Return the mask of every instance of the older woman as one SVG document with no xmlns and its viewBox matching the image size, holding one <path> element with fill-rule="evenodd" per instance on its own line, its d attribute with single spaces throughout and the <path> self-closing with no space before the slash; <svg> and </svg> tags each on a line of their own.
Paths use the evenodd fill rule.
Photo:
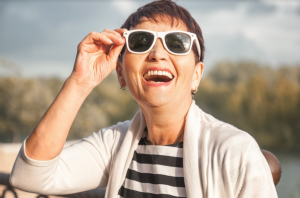
<svg viewBox="0 0 300 198">
<path fill-rule="evenodd" d="M 127 19 L 121 29 L 111 30 L 107 29 L 100 33 L 92 32 L 78 45 L 78 50 L 73 72 L 65 82 L 57 97 L 23 145 L 15 164 L 10 181 L 12 185 L 23 190 L 45 194 L 68 194 L 100 187 L 106 187 L 106 197 L 161 197 L 165 198 L 182 197 L 204 197 L 208 198 L 225 197 L 231 198 L 242 197 L 265 197 L 272 198 L 277 196 L 268 165 L 254 139 L 248 134 L 205 113 L 194 103 L 192 95 L 196 92 L 203 72 L 204 45 L 200 27 L 186 10 L 172 2 L 167 0 L 153 2 L 140 8 Z M 131 121 L 122 122 L 102 130 L 65 149 L 63 147 L 71 125 L 81 105 L 90 92 L 116 68 L 121 89 L 128 88 L 133 98 L 138 102 L 140 109 Z"/>
</svg>

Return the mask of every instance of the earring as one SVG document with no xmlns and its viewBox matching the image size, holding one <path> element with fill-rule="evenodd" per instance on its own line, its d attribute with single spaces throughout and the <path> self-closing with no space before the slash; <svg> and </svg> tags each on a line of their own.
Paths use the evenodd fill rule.
<svg viewBox="0 0 300 198">
<path fill-rule="evenodd" d="M 122 84 L 121 82 L 120 89 L 124 91 L 125 89 L 125 85 L 123 88 L 123 82 Z"/>
<path fill-rule="evenodd" d="M 198 90 L 198 88 L 194 89 L 190 92 L 194 95 Z"/>
</svg>

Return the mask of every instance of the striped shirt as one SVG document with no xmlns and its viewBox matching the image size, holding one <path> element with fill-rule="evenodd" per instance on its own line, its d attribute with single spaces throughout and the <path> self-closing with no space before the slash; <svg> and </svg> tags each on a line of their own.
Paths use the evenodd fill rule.
<svg viewBox="0 0 300 198">
<path fill-rule="evenodd" d="M 127 172 L 125 180 L 119 191 L 119 197 L 126 198 L 181 198 L 186 197 L 186 195 L 183 172 L 183 142 L 177 143 L 170 145 L 150 145 L 146 137 L 142 137 L 140 141 Z"/>
</svg>

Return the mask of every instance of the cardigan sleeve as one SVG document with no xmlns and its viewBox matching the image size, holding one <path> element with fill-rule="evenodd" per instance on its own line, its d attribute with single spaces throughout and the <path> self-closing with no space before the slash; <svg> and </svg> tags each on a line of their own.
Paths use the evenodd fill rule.
<svg viewBox="0 0 300 198">
<path fill-rule="evenodd" d="M 247 150 L 246 156 L 244 159 L 244 164 L 239 181 L 239 189 L 238 198 L 278 198 L 275 186 L 272 177 L 270 169 L 267 162 L 262 153 L 257 143 L 253 140 L 250 144 Z"/>
<path fill-rule="evenodd" d="M 58 157 L 48 161 L 39 161 L 31 159 L 25 153 L 25 140 L 18 155 L 11 173 L 10 182 L 13 186 L 22 190 L 32 192 L 43 194 L 68 194 L 85 191 L 99 187 L 105 187 L 108 180 L 111 160 L 119 143 L 115 143 L 123 136 L 116 132 L 115 128 L 119 128 L 114 126 L 95 133 L 88 137 L 83 139 L 78 143 L 72 145 L 64 149 Z"/>
</svg>

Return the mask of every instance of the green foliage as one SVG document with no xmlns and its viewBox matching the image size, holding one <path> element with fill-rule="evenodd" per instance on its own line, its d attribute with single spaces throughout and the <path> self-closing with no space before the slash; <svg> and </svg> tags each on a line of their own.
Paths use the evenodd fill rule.
<svg viewBox="0 0 300 198">
<path fill-rule="evenodd" d="M 58 94 L 63 83 L 63 81 L 54 78 L 50 79 L 26 79 L 15 77 L 0 77 L 0 142 L 17 142 L 22 141 L 28 136 L 44 113 Z M 101 128 L 110 126 L 120 121 L 131 119 L 138 109 L 138 105 L 136 103 L 131 97 L 128 91 L 121 91 L 117 82 L 115 74 L 111 74 L 102 84 L 94 89 L 83 104 L 76 117 L 69 134 L 68 139 L 73 139 L 85 137 L 93 132 L 97 132 Z"/>
<path fill-rule="evenodd" d="M 300 140 L 300 83 L 300 67 L 282 67 L 276 70 L 265 66 L 260 66 L 256 63 L 246 62 L 230 63 L 232 62 L 218 63 L 211 72 L 202 80 L 198 94 L 195 96 L 195 100 L 203 110 L 211 114 L 217 118 L 248 132 L 257 140 L 261 147 L 273 150 L 288 151 L 300 151 L 300 145 L 296 140 Z"/>
<path fill-rule="evenodd" d="M 201 82 L 199 91 L 195 96 L 196 103 L 205 111 L 222 120 L 250 133 L 258 142 L 262 148 L 283 151 L 300 151 L 300 144 L 296 141 L 300 139 L 300 66 L 288 67 L 282 67 L 278 69 L 274 69 L 251 62 L 223 62 L 217 64 L 214 68 Z M 0 142 L 22 141 L 31 131 L 58 93 L 64 81 L 55 78 L 47 79 L 26 79 L 18 77 L 0 77 Z M 104 127 L 110 126 L 120 121 L 131 119 L 139 108 L 137 104 L 132 98 L 128 91 L 121 91 L 114 72 L 99 86 L 94 89 L 82 106 L 72 126 L 68 139 L 82 138 Z"/>
<path fill-rule="evenodd" d="M 62 84 L 60 80 L 54 79 L 46 79 L 42 80 L 34 79 L 23 79 L 15 77 L 9 77 L 5 78 L 0 78 L 0 142 L 8 142 L 14 140 L 15 141 L 19 141 L 24 139 L 34 127 L 37 121 L 43 114 L 47 108 L 51 103 L 54 99 L 58 89 Z"/>
</svg>

